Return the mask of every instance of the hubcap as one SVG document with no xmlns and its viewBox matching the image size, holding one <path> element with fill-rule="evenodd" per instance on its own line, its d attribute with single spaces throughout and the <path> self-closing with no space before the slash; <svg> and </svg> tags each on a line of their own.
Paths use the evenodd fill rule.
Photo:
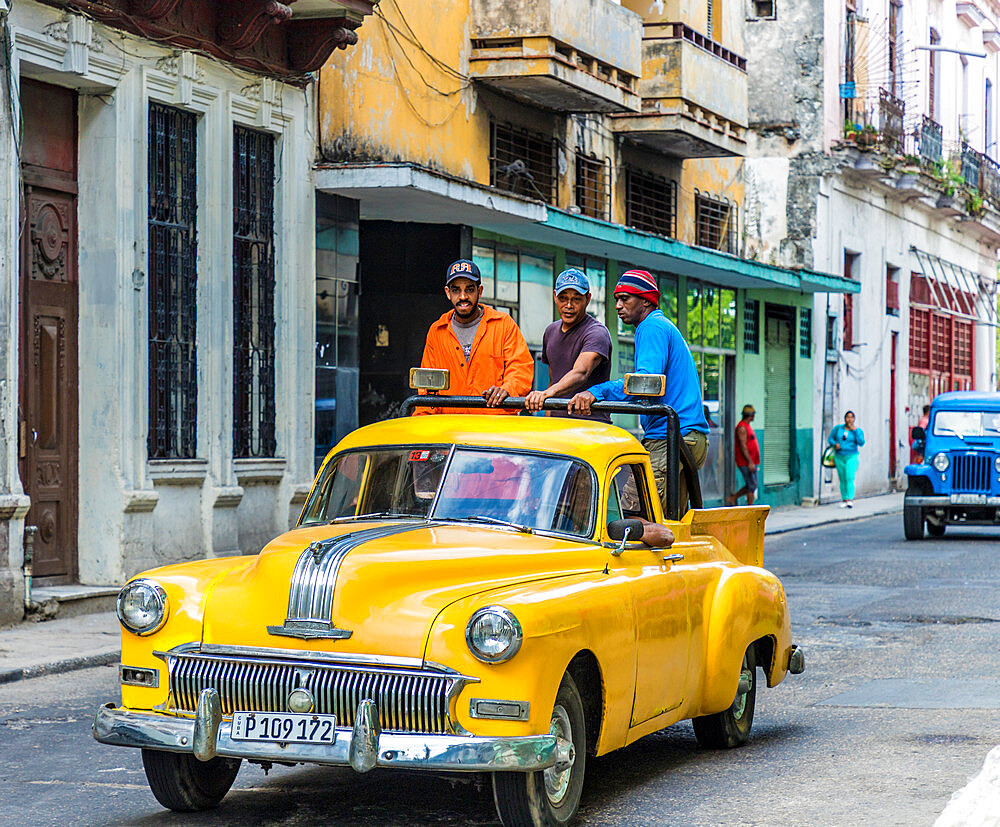
<svg viewBox="0 0 1000 827">
<path fill-rule="evenodd" d="M 562 770 L 550 768 L 543 771 L 543 775 L 548 799 L 554 805 L 560 804 L 566 795 L 570 784 L 572 766 Z M 549 733 L 572 743 L 572 727 L 567 711 L 560 705 L 556 705 L 551 718 Z"/>
<path fill-rule="evenodd" d="M 742 717 L 746 709 L 747 697 L 749 691 L 753 689 L 754 671 L 748 667 L 745 657 L 744 659 L 741 671 L 741 676 L 740 681 L 749 687 L 746 693 L 738 693 L 732 707 L 732 712 L 736 718 Z"/>
</svg>

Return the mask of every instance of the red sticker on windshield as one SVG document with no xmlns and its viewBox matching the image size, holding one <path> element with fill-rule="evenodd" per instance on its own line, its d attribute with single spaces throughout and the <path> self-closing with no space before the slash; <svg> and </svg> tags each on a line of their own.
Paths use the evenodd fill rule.
<svg viewBox="0 0 1000 827">
<path fill-rule="evenodd" d="M 413 450 L 409 456 L 409 461 L 414 462 L 420 462 L 429 460 L 431 454 L 431 450 Z"/>
</svg>

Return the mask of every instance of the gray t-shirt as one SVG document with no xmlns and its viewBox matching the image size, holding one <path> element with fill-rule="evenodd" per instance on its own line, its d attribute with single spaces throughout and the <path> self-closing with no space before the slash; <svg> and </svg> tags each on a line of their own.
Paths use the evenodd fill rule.
<svg viewBox="0 0 1000 827">
<path fill-rule="evenodd" d="M 541 360 L 550 367 L 549 383 L 555 383 L 569 372 L 582 352 L 593 352 L 599 354 L 602 358 L 597 367 L 580 383 L 563 394 L 567 398 L 596 384 L 607 381 L 610 377 L 612 345 L 609 330 L 594 318 L 587 316 L 568 331 L 563 331 L 561 319 L 554 321 L 544 330 Z M 610 423 L 610 416 L 605 413 L 594 413 L 588 418 Z M 568 416 L 567 412 L 552 412 L 553 416 Z"/>
<path fill-rule="evenodd" d="M 466 365 L 468 364 L 471 353 L 471 348 L 474 341 L 477 330 L 484 314 L 480 312 L 477 318 L 470 322 L 466 323 L 461 322 L 455 314 L 452 314 L 451 323 L 452 328 L 455 335 L 463 349 Z"/>
</svg>

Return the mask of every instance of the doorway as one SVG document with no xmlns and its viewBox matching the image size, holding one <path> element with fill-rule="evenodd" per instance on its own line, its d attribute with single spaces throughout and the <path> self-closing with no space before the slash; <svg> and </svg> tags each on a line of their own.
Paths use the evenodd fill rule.
<svg viewBox="0 0 1000 827">
<path fill-rule="evenodd" d="M 766 309 L 765 328 L 765 370 L 766 378 L 764 392 L 765 407 L 764 414 L 765 421 L 762 457 L 763 484 L 767 486 L 784 485 L 792 482 L 793 388 L 793 350 L 794 308 L 768 305 Z"/>
<path fill-rule="evenodd" d="M 19 459 L 22 484 L 31 501 L 25 524 L 38 526 L 34 546 L 34 575 L 47 583 L 72 582 L 77 577 L 78 455 L 78 385 L 77 174 L 77 108 L 75 91 L 23 79 L 20 86 L 23 124 L 21 231 L 20 238 L 20 438 Z"/>
</svg>

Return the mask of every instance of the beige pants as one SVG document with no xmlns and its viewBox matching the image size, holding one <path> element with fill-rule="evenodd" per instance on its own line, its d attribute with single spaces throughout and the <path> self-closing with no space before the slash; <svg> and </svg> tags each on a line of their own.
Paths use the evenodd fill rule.
<svg viewBox="0 0 1000 827">
<path fill-rule="evenodd" d="M 666 493 L 667 463 L 666 448 L 667 444 L 666 440 L 650 439 L 643 439 L 642 444 L 649 452 L 654 478 L 664 514 L 667 512 Z M 708 446 L 708 436 L 700 431 L 689 431 L 682 437 L 699 470 L 704 464 L 707 456 Z M 688 507 L 688 493 L 686 480 L 681 467 L 679 483 L 679 501 L 682 514 L 686 512 Z"/>
</svg>

